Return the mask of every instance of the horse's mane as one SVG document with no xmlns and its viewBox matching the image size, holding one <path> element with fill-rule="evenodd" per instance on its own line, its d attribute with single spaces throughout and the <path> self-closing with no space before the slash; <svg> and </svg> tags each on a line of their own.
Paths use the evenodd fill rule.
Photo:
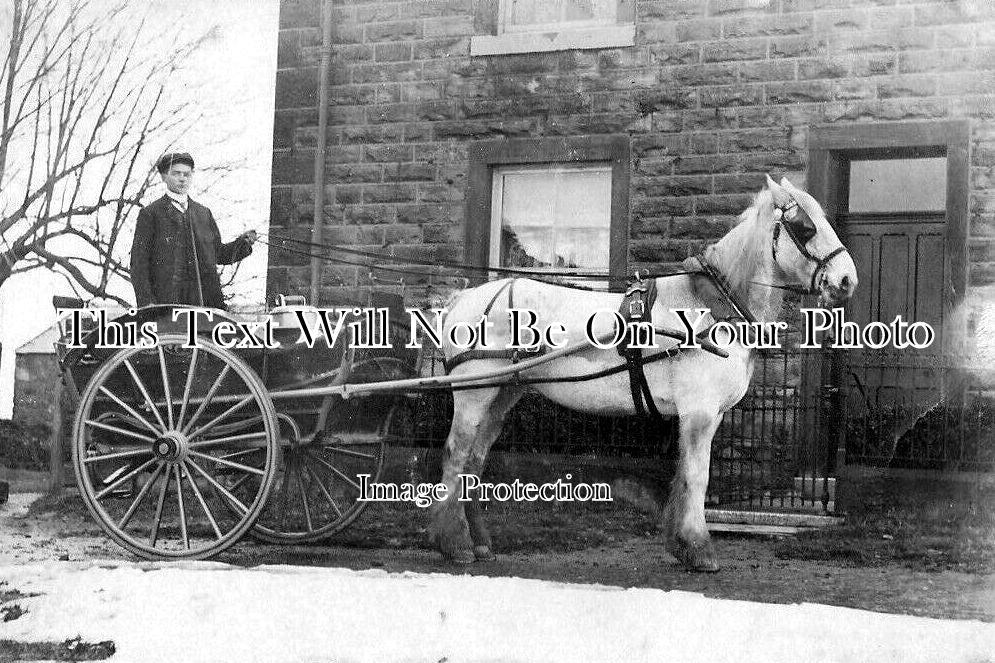
<svg viewBox="0 0 995 663">
<path fill-rule="evenodd" d="M 726 257 L 724 274 L 727 280 L 727 285 L 733 292 L 746 296 L 749 290 L 750 282 L 756 279 L 759 270 L 766 263 L 770 246 L 770 237 L 767 229 L 769 216 L 773 214 L 773 197 L 766 188 L 757 194 L 749 207 L 740 214 L 738 224 L 719 242 L 711 247 L 709 251 L 720 251 Z"/>
</svg>

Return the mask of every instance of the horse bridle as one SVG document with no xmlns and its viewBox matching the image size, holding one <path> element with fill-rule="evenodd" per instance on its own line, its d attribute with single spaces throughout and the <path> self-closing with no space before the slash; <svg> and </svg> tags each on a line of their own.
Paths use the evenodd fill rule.
<svg viewBox="0 0 995 663">
<path fill-rule="evenodd" d="M 818 294 L 816 284 L 819 276 L 833 259 L 843 253 L 848 253 L 846 247 L 841 245 L 822 258 L 814 255 L 807 249 L 806 245 L 817 233 L 816 228 L 809 228 L 799 223 L 793 223 L 787 220 L 787 213 L 792 210 L 798 208 L 798 203 L 794 201 L 787 205 L 774 207 L 781 212 L 780 218 L 775 222 L 772 241 L 772 258 L 776 264 L 777 245 L 782 227 L 802 256 L 816 265 L 812 275 L 812 279 L 808 290 L 786 286 L 777 286 L 783 289 L 792 290 L 805 294 Z"/>
</svg>

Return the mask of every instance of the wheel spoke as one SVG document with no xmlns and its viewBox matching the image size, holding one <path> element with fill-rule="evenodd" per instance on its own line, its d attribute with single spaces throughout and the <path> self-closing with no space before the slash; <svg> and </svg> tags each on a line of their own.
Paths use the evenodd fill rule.
<svg viewBox="0 0 995 663">
<path fill-rule="evenodd" d="M 169 381 L 164 351 L 161 345 L 157 347 L 165 398 L 169 429 L 174 429 L 173 406 L 171 396 L 171 389 Z"/>
<path fill-rule="evenodd" d="M 230 370 L 230 365 L 226 363 L 221 372 L 215 380 L 208 392 L 191 418 L 183 427 L 182 432 L 185 436 L 207 407 L 216 393 L 220 388 L 225 378 Z"/>
<path fill-rule="evenodd" d="M 328 446 L 341 445 L 355 446 L 364 445 L 378 445 L 382 444 L 384 435 L 378 433 L 360 433 L 356 434 L 338 434 L 328 437 L 325 441 Z"/>
<path fill-rule="evenodd" d="M 188 460 L 189 464 L 200 474 L 236 508 L 241 511 L 243 515 L 247 514 L 250 510 L 241 501 L 227 490 L 196 463 L 192 460 Z"/>
<path fill-rule="evenodd" d="M 87 419 L 85 422 L 87 425 L 137 439 L 150 443 L 155 442 L 154 438 L 135 432 L 113 426 L 91 419 Z"/>
<path fill-rule="evenodd" d="M 303 466 L 305 470 L 314 482 L 316 482 L 324 496 L 339 518 L 344 514 L 319 477 L 305 462 Z"/>
<path fill-rule="evenodd" d="M 155 514 L 149 539 L 149 545 L 154 548 L 157 542 L 160 525 L 166 497 L 171 478 L 171 474 L 168 470 L 163 476 L 163 483 L 160 491 Z"/>
<path fill-rule="evenodd" d="M 230 460 L 247 455 L 257 453 L 263 450 L 263 447 L 248 449 L 223 455 L 218 457 L 226 460 Z"/>
<path fill-rule="evenodd" d="M 295 462 L 295 455 L 291 455 L 286 460 L 284 471 L 283 481 L 277 517 L 278 522 L 285 522 L 287 509 L 289 500 L 290 480 L 292 468 Z"/>
<path fill-rule="evenodd" d="M 333 452 L 366 459 L 375 460 L 376 456 L 373 455 L 342 448 L 329 446 L 325 446 L 320 449 L 327 452 Z"/>
<path fill-rule="evenodd" d="M 141 465 L 136 467 L 129 472 L 120 477 L 95 495 L 96 500 L 100 500 L 105 496 L 123 483 L 143 471 L 157 461 L 154 458 L 147 461 Z"/>
<path fill-rule="evenodd" d="M 217 523 L 200 490 L 197 486 L 187 467 L 185 462 L 180 462 L 190 480 L 192 490 L 197 498 L 209 521 L 219 541 L 223 536 Z"/>
<path fill-rule="evenodd" d="M 205 440 L 190 443 L 190 448 L 194 449 L 198 449 L 215 446 L 246 441 L 261 438 L 267 438 L 267 432 L 252 433 L 234 436 L 230 436 Z M 261 449 L 264 447 L 258 447 Z"/>
<path fill-rule="evenodd" d="M 190 439 L 194 439 L 207 430 L 211 428 L 220 421 L 226 418 L 249 403 L 253 401 L 253 396 L 249 395 L 221 414 L 208 423 L 201 426 L 193 432 L 186 435 Z"/>
<path fill-rule="evenodd" d="M 157 428 L 150 423 L 136 411 L 128 405 L 122 400 L 103 386 L 100 386 L 99 390 L 109 397 L 129 414 L 140 422 L 157 436 L 161 435 L 163 431 Z"/>
<path fill-rule="evenodd" d="M 154 403 L 144 384 L 140 379 L 138 375 L 130 361 L 125 359 L 123 363 L 139 390 L 146 402 L 147 407 L 152 411 L 161 429 L 166 430 L 166 424 Z"/>
<path fill-rule="evenodd" d="M 166 467 L 164 463 L 160 463 L 151 476 L 139 492 L 129 509 L 118 523 L 118 528 L 123 530 L 130 521 L 140 504 L 156 482 L 162 472 Z"/>
<path fill-rule="evenodd" d="M 307 528 L 310 533 L 314 531 L 310 510 L 307 499 L 307 492 L 305 489 L 302 477 L 303 473 L 298 467 L 298 471 L 295 476 L 297 485 L 300 492 Z"/>
<path fill-rule="evenodd" d="M 98 456 L 91 456 L 83 459 L 83 464 L 88 464 L 126 458 L 132 458 L 150 455 L 152 454 L 152 449 L 136 449 L 136 450 L 116 452 Z"/>
<path fill-rule="evenodd" d="M 231 486 L 229 490 L 233 492 L 236 490 L 252 476 L 248 474 L 245 474 L 239 479 L 234 483 Z"/>
<path fill-rule="evenodd" d="M 312 454 L 308 456 L 325 467 L 346 482 L 355 488 L 357 492 L 362 492 L 360 486 L 343 473 L 337 468 L 332 465 L 325 460 Z"/>
<path fill-rule="evenodd" d="M 190 545 L 187 526 L 186 512 L 182 492 L 182 471 L 179 465 L 173 465 L 177 486 L 177 497 L 179 512 L 181 531 L 185 549 L 190 550 Z"/>
<path fill-rule="evenodd" d="M 182 427 L 187 407 L 190 400 L 190 393 L 192 389 L 195 373 L 195 368 L 199 351 L 199 348 L 194 347 L 192 353 L 187 375 L 181 408 L 176 424 L 177 428 Z"/>
<path fill-rule="evenodd" d="M 257 468 L 237 463 L 217 457 L 191 450 L 188 454 L 195 457 L 200 458 L 245 472 L 255 474 L 261 476 L 265 476 L 265 471 Z"/>
<path fill-rule="evenodd" d="M 262 423 L 263 418 L 257 415 L 225 424 L 221 424 L 214 427 L 212 434 L 223 435 L 233 434 L 237 431 L 245 430 Z M 192 438 L 194 436 L 188 436 Z"/>
</svg>

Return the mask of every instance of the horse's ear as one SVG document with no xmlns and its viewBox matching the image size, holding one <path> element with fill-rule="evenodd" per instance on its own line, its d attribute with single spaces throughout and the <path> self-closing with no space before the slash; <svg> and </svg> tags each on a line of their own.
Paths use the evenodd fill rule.
<svg viewBox="0 0 995 663">
<path fill-rule="evenodd" d="M 782 186 L 778 184 L 768 175 L 766 175 L 766 180 L 767 186 L 771 193 L 776 206 L 782 206 L 787 204 L 790 202 L 791 198 L 789 194 Z"/>
<path fill-rule="evenodd" d="M 780 184 L 781 186 L 789 191 L 793 191 L 797 190 L 795 186 L 785 177 L 782 177 Z"/>
</svg>

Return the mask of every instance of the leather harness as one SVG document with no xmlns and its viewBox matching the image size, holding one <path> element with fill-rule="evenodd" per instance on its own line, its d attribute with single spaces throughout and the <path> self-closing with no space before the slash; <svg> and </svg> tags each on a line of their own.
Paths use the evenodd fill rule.
<svg viewBox="0 0 995 663">
<path fill-rule="evenodd" d="M 655 404 L 643 367 L 648 361 L 643 355 L 642 348 L 632 346 L 632 334 L 626 334 L 626 340 L 616 348 L 625 362 L 625 368 L 629 375 L 631 395 L 637 416 L 648 416 L 655 421 L 662 420 L 662 416 Z M 630 323 L 641 323 L 652 327 L 652 309 L 657 297 L 656 279 L 643 280 L 637 272 L 623 296 L 619 311 L 628 329 L 632 329 Z M 470 348 L 444 361 L 447 374 L 460 364 L 473 360 L 488 359 L 503 359 L 518 363 L 524 354 L 531 358 L 542 356 L 549 350 L 541 343 L 535 350 L 511 348 L 495 349 Z M 512 278 L 500 286 L 492 296 L 483 311 L 485 317 L 489 315 L 499 297 L 504 293 L 508 292 L 507 309 L 514 308 L 514 288 L 517 278 Z M 705 261 L 699 260 L 695 265 L 708 280 L 720 284 Z M 721 288 L 728 298 L 732 294 Z M 671 352 L 667 350 L 666 355 L 671 356 Z"/>
<path fill-rule="evenodd" d="M 540 357 L 549 350 L 546 346 L 539 344 L 533 349 L 507 348 L 499 349 L 490 349 L 472 348 L 464 351 L 443 362 L 445 370 L 448 374 L 457 366 L 468 361 L 480 359 L 505 359 L 510 360 L 514 363 L 518 363 L 524 354 L 531 358 Z M 494 294 L 489 301 L 483 312 L 483 317 L 488 317 L 498 297 L 504 292 L 508 291 L 508 298 L 507 309 L 514 308 L 514 288 L 517 278 L 511 278 L 502 285 Z"/>
<path fill-rule="evenodd" d="M 807 243 L 816 232 L 797 222 L 788 222 L 787 213 L 792 210 L 801 209 L 796 201 L 792 201 L 789 205 L 775 207 L 780 212 L 779 219 L 774 223 L 772 243 L 772 258 L 775 263 L 777 259 L 777 246 L 782 227 L 801 255 L 808 260 L 815 263 L 810 285 L 807 291 L 798 289 L 801 294 L 815 294 L 818 276 L 822 273 L 825 267 L 837 256 L 849 252 L 842 244 L 822 258 L 813 255 L 807 248 Z M 784 289 L 795 290 L 784 286 L 776 286 Z"/>
<path fill-rule="evenodd" d="M 684 260 L 682 273 L 691 276 L 694 290 L 702 300 L 708 303 L 714 321 L 741 320 L 753 323 L 757 320 L 749 309 L 728 286 L 724 277 L 700 255 Z M 624 341 L 616 347 L 624 362 L 629 375 L 631 394 L 636 414 L 659 421 L 663 418 L 655 404 L 643 367 L 647 362 L 640 347 L 632 347 L 633 333 L 627 333 Z M 636 272 L 623 296 L 619 311 L 628 329 L 634 329 L 629 323 L 641 323 L 652 327 L 652 309 L 657 297 L 656 279 L 648 274 L 644 277 Z M 775 262 L 778 239 L 782 228 L 791 239 L 802 256 L 816 264 L 809 289 L 800 293 L 813 294 L 816 290 L 816 280 L 830 261 L 839 255 L 849 251 L 842 245 L 821 258 L 810 253 L 806 247 L 809 237 L 800 237 L 798 225 L 786 221 L 787 212 L 798 207 L 796 201 L 786 206 L 776 208 L 781 212 L 773 231 L 772 251 Z M 507 349 L 469 349 L 444 362 L 447 373 L 460 364 L 476 359 L 508 359 L 515 363 L 521 360 L 521 353 L 526 352 L 531 357 L 539 357 L 549 349 L 540 344 L 535 350 Z M 484 310 L 485 317 L 489 314 L 499 296 L 508 290 L 508 310 L 514 307 L 514 285 L 518 278 L 512 278 L 503 284 L 493 295 Z M 707 346 L 707 329 L 697 334 L 697 341 Z M 787 289 L 794 289 L 786 286 L 772 286 Z"/>
<path fill-rule="evenodd" d="M 642 348 L 633 346 L 632 342 L 634 334 L 630 333 L 626 337 L 626 341 L 617 346 L 618 351 L 625 361 L 629 376 L 631 396 L 637 416 L 649 415 L 655 422 L 663 418 L 654 402 L 650 388 L 645 375 Z M 656 279 L 643 281 L 638 274 L 627 289 L 621 302 L 619 312 L 629 330 L 635 329 L 631 323 L 645 323 L 652 327 L 652 308 L 657 296 Z"/>
</svg>

